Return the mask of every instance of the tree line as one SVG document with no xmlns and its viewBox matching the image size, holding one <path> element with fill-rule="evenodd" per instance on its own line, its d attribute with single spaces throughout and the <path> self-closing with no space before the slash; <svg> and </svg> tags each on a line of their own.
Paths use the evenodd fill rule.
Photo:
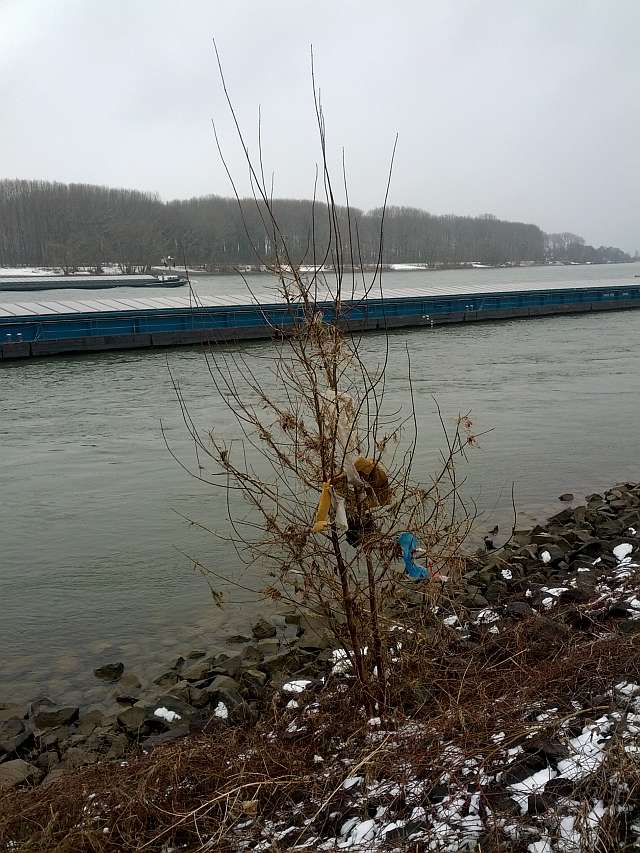
<svg viewBox="0 0 640 853">
<path fill-rule="evenodd" d="M 124 273 L 148 269 L 168 256 L 213 270 L 257 264 L 274 259 L 276 248 L 265 206 L 246 198 L 239 207 L 237 199 L 211 196 L 163 202 L 157 194 L 89 185 L 15 179 L 0 181 L 0 266 L 55 266 L 70 271 L 82 266 L 100 271 L 104 264 L 117 264 Z M 562 261 L 611 261 L 629 260 L 623 251 L 609 247 L 592 248 L 574 234 L 547 235 L 536 225 L 501 220 L 489 214 L 477 217 L 438 215 L 407 207 L 367 210 L 339 208 L 334 212 L 350 237 L 342 248 L 345 258 L 368 264 L 378 262 L 381 230 L 383 234 L 382 263 L 421 263 L 448 265 L 474 262 L 491 265 L 557 260 Z M 319 263 L 331 247 L 331 225 L 326 205 L 305 200 L 280 199 L 272 204 L 293 262 Z"/>
</svg>

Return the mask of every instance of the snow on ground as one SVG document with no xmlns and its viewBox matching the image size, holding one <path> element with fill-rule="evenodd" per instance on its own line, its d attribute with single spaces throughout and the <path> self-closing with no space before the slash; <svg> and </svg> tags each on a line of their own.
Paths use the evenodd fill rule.
<svg viewBox="0 0 640 853">
<path fill-rule="evenodd" d="M 395 264 L 390 264 L 390 269 L 394 271 L 416 271 L 428 269 L 429 265 L 426 263 L 399 263 Z"/>
<path fill-rule="evenodd" d="M 624 789 L 611 766 L 610 756 L 637 759 L 640 754 L 640 684 L 621 677 L 603 698 L 610 706 L 604 714 L 573 700 L 574 714 L 556 705 L 533 704 L 527 712 L 528 724 L 514 737 L 504 725 L 486 736 L 493 747 L 481 755 L 469 755 L 455 742 L 444 739 L 428 722 L 408 720 L 391 726 L 384 717 L 362 717 L 365 743 L 387 755 L 373 779 L 361 766 L 338 751 L 313 755 L 314 766 L 325 782 L 330 805 L 319 799 L 297 804 L 289 811 L 262 824 L 257 817 L 250 829 L 237 835 L 238 850 L 290 849 L 304 851 L 374 851 L 415 849 L 435 853 L 478 850 L 482 837 L 493 837 L 529 853 L 587 853 L 594 849 L 605 849 L 608 841 L 600 824 L 628 812 L 629 840 L 640 844 L 640 821 L 625 797 L 610 793 Z M 598 559 L 576 569 L 566 586 L 539 586 L 526 598 L 540 615 L 556 612 L 578 578 L 585 579 L 594 593 L 584 607 L 590 614 L 624 603 L 631 619 L 640 618 L 639 565 L 630 561 L 633 547 L 623 542 L 612 551 L 618 562 L 612 566 Z M 282 689 L 287 710 L 288 734 L 309 733 L 304 721 L 318 708 L 317 693 L 312 702 L 304 699 L 310 681 L 287 682 Z M 456 632 L 467 632 L 471 624 L 483 632 L 500 632 L 504 626 L 501 606 L 493 606 L 471 612 L 465 625 L 457 615 L 443 615 L 443 623 Z M 423 740 L 440 741 L 430 776 L 422 779 L 402 756 Z M 331 668 L 338 679 L 348 677 L 351 669 L 346 652 L 339 650 L 332 652 Z M 532 744 L 540 741 L 553 745 L 540 762 L 531 764 Z M 337 693 L 345 686 L 332 682 Z"/>
<path fill-rule="evenodd" d="M 587 711 L 576 701 L 573 723 L 555 707 L 531 707 L 531 734 L 522 733 L 523 742 L 550 726 L 560 746 L 557 757 L 548 759 L 547 765 L 509 784 L 500 784 L 501 777 L 528 759 L 521 745 L 512 746 L 502 729 L 490 737 L 496 748 L 487 755 L 469 756 L 454 743 L 442 740 L 434 778 L 417 778 L 409 762 L 396 762 L 405 744 L 414 744 L 434 732 L 428 723 L 409 721 L 395 730 L 385 731 L 381 717 L 362 721 L 370 729 L 366 738 L 389 750 L 388 772 L 404 767 L 403 777 L 376 778 L 344 772 L 351 762 L 335 753 L 332 758 L 314 754 L 313 763 L 326 781 L 326 789 L 336 795 L 333 808 L 322 798 L 295 804 L 280 816 L 261 822 L 259 817 L 236 826 L 237 850 L 351 851 L 357 852 L 413 849 L 441 853 L 478 850 L 482 837 L 500 838 L 532 853 L 587 853 L 606 844 L 606 836 L 600 837 L 600 825 L 605 817 L 616 818 L 626 806 L 586 794 L 579 801 L 566 794 L 566 785 L 584 784 L 603 775 L 609 748 L 615 746 L 632 755 L 640 752 L 640 685 L 621 680 L 610 692 L 612 711 L 590 720 Z M 511 800 L 514 810 L 503 812 L 493 806 L 497 784 Z M 612 777 L 608 784 L 615 790 L 625 786 Z M 634 837 L 640 841 L 640 825 L 632 825 Z M 583 718 L 586 722 L 576 735 L 575 723 Z M 539 801 L 547 803 L 540 813 L 535 803 Z M 319 818 L 325 805 L 328 812 Z M 333 833 L 326 831 L 333 824 Z"/>
<path fill-rule="evenodd" d="M 55 268 L 18 267 L 15 268 L 0 267 L 0 277 L 40 276 L 53 275 L 60 275 L 62 270 Z"/>
<path fill-rule="evenodd" d="M 226 720 L 229 715 L 227 707 L 222 701 L 219 701 L 213 713 L 216 718 Z"/>
<path fill-rule="evenodd" d="M 623 560 L 631 554 L 633 550 L 633 546 L 628 543 L 623 543 L 613 548 L 613 553 L 615 557 L 619 560 Z"/>
<path fill-rule="evenodd" d="M 335 760 L 330 766 L 318 755 L 329 791 L 338 775 L 342 796 L 328 816 L 335 826 L 334 834 L 325 835 L 326 817 L 316 823 L 305 815 L 305 804 L 298 803 L 279 819 L 271 819 L 261 826 L 259 839 L 238 838 L 238 850 L 265 851 L 278 848 L 306 851 L 373 851 L 413 849 L 441 853 L 477 850 L 481 838 L 490 834 L 518 844 L 518 849 L 541 853 L 582 853 L 597 849 L 600 823 L 606 815 L 615 816 L 625 807 L 594 798 L 578 801 L 562 793 L 559 783 L 586 782 L 603 771 L 608 747 L 616 736 L 622 740 L 623 749 L 629 753 L 640 750 L 638 743 L 639 725 L 631 726 L 626 733 L 619 730 L 625 718 L 640 722 L 640 685 L 621 683 L 611 693 L 619 708 L 584 725 L 580 734 L 571 737 L 567 722 L 558 716 L 558 708 L 545 708 L 535 717 L 538 722 L 557 725 L 566 756 L 549 762 L 547 766 L 504 788 L 520 816 L 507 818 L 494 811 L 490 792 L 506 769 L 522 760 L 522 748 L 500 749 L 505 733 L 500 730 L 492 739 L 498 748 L 493 757 L 467 756 L 453 743 L 442 743 L 441 757 L 450 768 L 437 779 L 423 779 L 412 776 L 410 766 L 403 780 L 379 778 L 371 780 L 363 775 L 345 775 L 343 760 Z M 536 797 L 555 798 L 555 805 L 539 814 L 537 808 L 530 808 Z M 429 731 L 427 724 L 407 723 L 412 741 Z M 397 740 L 390 745 L 394 755 L 407 732 L 386 732 Z M 323 805 L 322 801 L 308 803 L 312 814 Z M 633 831 L 640 840 L 640 825 Z M 258 818 L 251 827 L 255 830 L 260 824 Z M 576 709 L 576 719 L 585 709 Z"/>
<path fill-rule="evenodd" d="M 289 693 L 302 693 L 313 683 L 309 680 L 293 680 L 286 683 L 282 686 L 282 691 Z"/>
</svg>

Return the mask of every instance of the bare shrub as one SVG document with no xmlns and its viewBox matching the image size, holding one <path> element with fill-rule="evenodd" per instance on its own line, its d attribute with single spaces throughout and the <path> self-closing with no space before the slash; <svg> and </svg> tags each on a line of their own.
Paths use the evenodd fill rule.
<svg viewBox="0 0 640 853">
<path fill-rule="evenodd" d="M 267 367 L 273 390 L 265 390 L 264 365 L 257 366 L 250 349 L 211 347 L 206 356 L 215 396 L 234 415 L 233 435 L 223 435 L 215 425 L 206 436 L 194 425 L 176 380 L 174 384 L 198 455 L 198 475 L 226 492 L 230 532 L 220 533 L 245 563 L 259 566 L 265 576 L 264 595 L 305 609 L 325 620 L 355 673 L 366 707 L 387 702 L 390 656 L 389 605 L 419 593 L 422 617 L 434 595 L 431 579 L 445 576 L 454 582 L 460 570 L 460 547 L 470 527 L 470 514 L 461 496 L 456 462 L 475 441 L 469 417 L 459 417 L 451 430 L 440 415 L 445 443 L 441 469 L 431 477 L 415 471 L 414 458 L 419 437 L 408 348 L 405 373 L 410 393 L 401 409 L 386 403 L 388 352 L 387 321 L 381 325 L 385 341 L 379 363 L 369 363 L 362 353 L 361 337 L 349 329 L 356 318 L 366 317 L 371 299 L 384 306 L 381 265 L 383 231 L 379 237 L 378 264 L 369 272 L 360 259 L 358 235 L 352 226 L 345 166 L 341 179 L 347 205 L 339 208 L 328 164 L 324 117 L 314 80 L 313 88 L 321 155 L 319 178 L 325 204 L 316 205 L 317 176 L 314 191 L 314 211 L 306 254 L 295 259 L 280 225 L 265 177 L 260 144 L 255 162 L 238 123 L 220 66 L 223 84 L 254 190 L 254 206 L 264 225 L 271 252 L 266 258 L 256 246 L 257 260 L 271 270 L 277 286 L 277 309 L 255 304 L 274 334 L 273 357 Z M 429 571 L 415 569 L 416 579 L 404 573 L 399 535 L 415 536 L 409 546 L 409 562 L 418 543 L 424 548 Z M 330 235 L 321 248 L 316 241 L 317 231 Z M 245 206 L 236 192 L 241 214 L 246 217 Z M 328 217 L 320 228 L 317 217 Z"/>
</svg>

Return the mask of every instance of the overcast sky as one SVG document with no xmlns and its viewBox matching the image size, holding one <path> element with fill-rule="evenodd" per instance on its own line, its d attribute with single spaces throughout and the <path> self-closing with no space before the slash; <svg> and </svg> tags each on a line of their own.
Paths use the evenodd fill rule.
<svg viewBox="0 0 640 853">
<path fill-rule="evenodd" d="M 230 91 L 251 144 L 255 141 L 258 105 L 262 108 L 265 161 L 275 173 L 276 196 L 311 197 L 318 150 L 311 93 L 309 47 L 312 42 L 334 164 L 345 148 L 352 204 L 367 209 L 382 203 L 387 165 L 397 130 L 399 139 L 390 197 L 391 203 L 421 207 L 436 213 L 485 214 L 536 223 L 548 231 L 571 230 L 592 242 L 640 249 L 640 49 L 640 0 L 360 0 L 0 0 L 0 176 L 96 183 L 158 191 L 164 199 L 214 193 L 231 194 L 212 139 L 211 118 L 216 120 L 233 170 L 243 179 L 244 172 L 217 73 L 211 38 L 218 42 Z"/>
</svg>

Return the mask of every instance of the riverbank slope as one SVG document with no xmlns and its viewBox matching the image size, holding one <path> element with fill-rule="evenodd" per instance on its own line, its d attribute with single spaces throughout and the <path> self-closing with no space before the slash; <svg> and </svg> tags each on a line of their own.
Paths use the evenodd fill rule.
<svg viewBox="0 0 640 853">
<path fill-rule="evenodd" d="M 390 616 L 388 636 L 397 664 L 389 682 L 389 708 L 373 719 L 364 715 L 345 660 L 320 627 L 290 614 L 273 626 L 262 619 L 237 654 L 175 661 L 160 683 L 141 690 L 117 668 L 102 675 L 112 679 L 120 711 L 113 717 L 40 703 L 0 712 L 2 732 L 0 849 L 27 850 L 277 850 L 457 850 L 462 849 L 544 851 L 634 849 L 640 839 L 640 654 L 640 485 L 622 484 L 574 509 L 563 509 L 543 526 L 516 531 L 506 546 L 469 559 L 458 588 L 440 591 L 417 632 L 411 589 Z"/>
</svg>

